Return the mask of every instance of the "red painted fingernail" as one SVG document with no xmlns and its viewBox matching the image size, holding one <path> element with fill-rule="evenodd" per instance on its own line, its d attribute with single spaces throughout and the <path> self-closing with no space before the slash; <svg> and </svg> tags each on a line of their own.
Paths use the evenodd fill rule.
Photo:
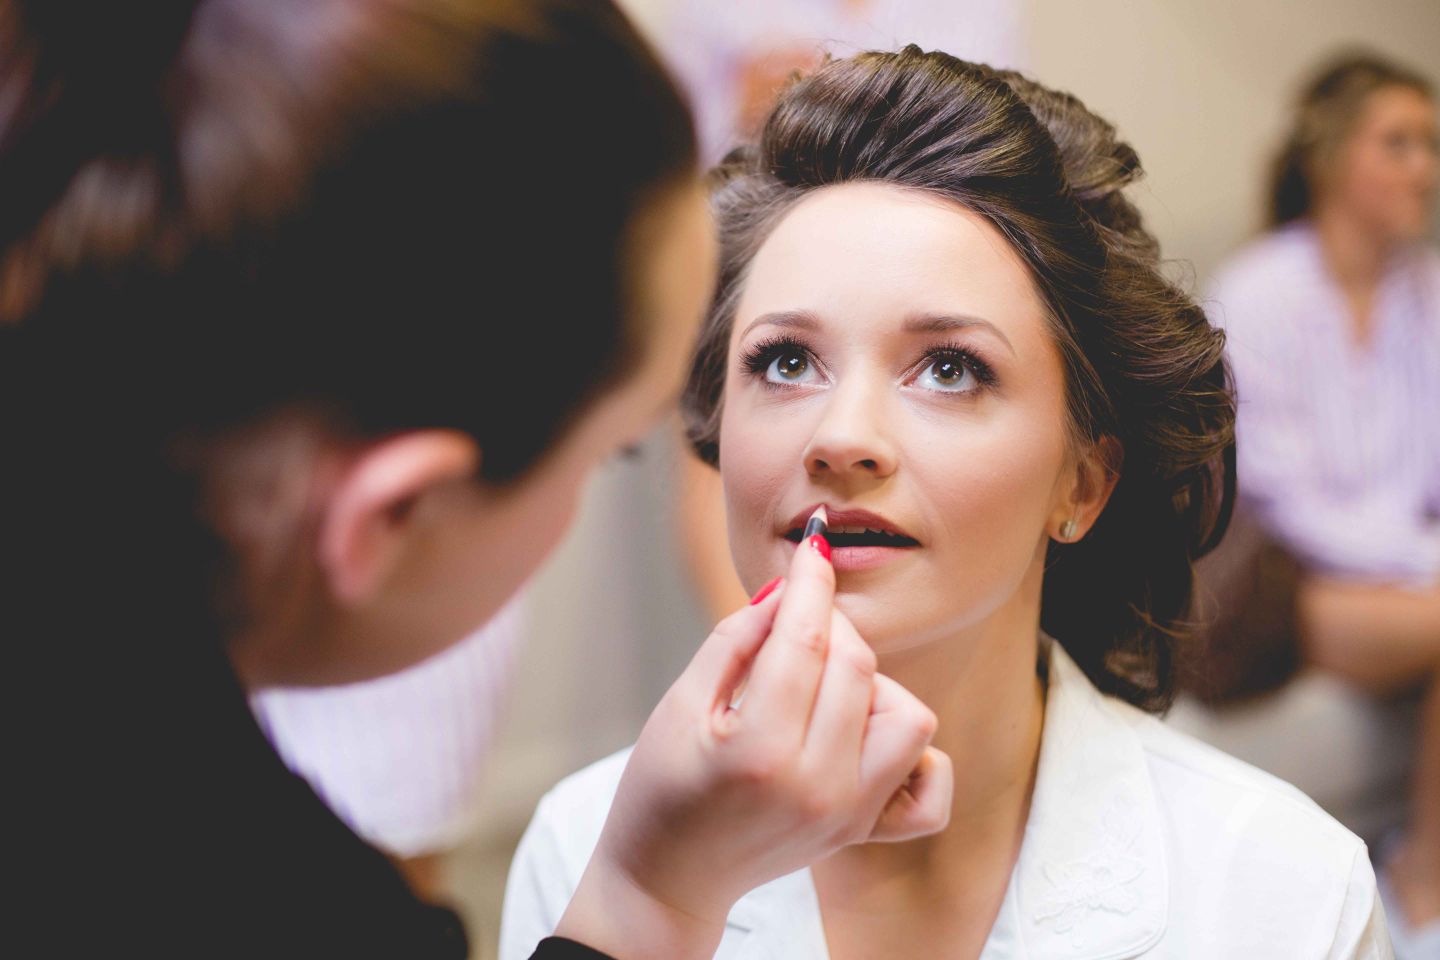
<svg viewBox="0 0 1440 960">
<path fill-rule="evenodd" d="M 813 535 L 808 541 L 812 548 L 828 561 L 831 559 L 831 547 L 826 538 L 820 535 Z"/>
<path fill-rule="evenodd" d="M 761 602 L 775 590 L 782 581 L 783 577 L 776 577 L 763 586 L 750 600 L 750 605 L 757 605 Z"/>
</svg>

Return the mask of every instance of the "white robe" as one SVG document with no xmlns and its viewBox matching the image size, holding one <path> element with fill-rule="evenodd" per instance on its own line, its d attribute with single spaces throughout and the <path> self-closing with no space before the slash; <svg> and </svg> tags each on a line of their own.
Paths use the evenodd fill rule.
<svg viewBox="0 0 1440 960">
<path fill-rule="evenodd" d="M 1049 644 L 1049 682 L 1036 787 L 1020 853 L 1001 907 L 982 954 L 983 960 L 1117 960 L 1132 957 L 1202 960 L 1353 958 L 1387 960 L 1393 956 L 1365 844 L 1290 785 L 1165 726 L 1158 719 L 1097 690 L 1057 642 Z M 624 750 L 565 779 L 542 799 L 512 863 L 501 923 L 500 960 L 523 960 L 557 925 L 595 846 L 629 752 Z M 809 869 L 759 887 L 735 904 L 716 957 L 726 960 L 825 960 L 828 955 L 819 906 Z M 913 944 L 896 944 L 895 957 L 914 956 Z"/>
</svg>

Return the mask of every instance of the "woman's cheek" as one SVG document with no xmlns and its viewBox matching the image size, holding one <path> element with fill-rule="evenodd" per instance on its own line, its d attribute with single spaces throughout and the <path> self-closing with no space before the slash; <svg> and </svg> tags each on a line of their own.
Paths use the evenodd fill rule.
<svg viewBox="0 0 1440 960">
<path fill-rule="evenodd" d="M 761 427 L 755 419 L 727 412 L 722 419 L 720 454 L 730 548 L 738 576 L 747 590 L 755 589 L 783 571 L 771 569 L 777 565 L 774 524 L 780 521 L 776 512 L 784 507 L 787 482 L 801 466 L 799 452 L 788 452 L 784 423 Z"/>
<path fill-rule="evenodd" d="M 998 441 L 955 453 L 950 461 L 961 465 L 938 477 L 933 469 L 921 480 L 928 489 L 939 492 L 933 504 L 944 520 L 946 553 L 959 574 L 974 585 L 973 597 L 1017 585 L 1031 564 L 1049 512 L 1054 479 L 1059 469 L 1062 455 L 1049 444 L 1027 442 L 1023 436 L 1011 432 L 1009 442 Z"/>
</svg>

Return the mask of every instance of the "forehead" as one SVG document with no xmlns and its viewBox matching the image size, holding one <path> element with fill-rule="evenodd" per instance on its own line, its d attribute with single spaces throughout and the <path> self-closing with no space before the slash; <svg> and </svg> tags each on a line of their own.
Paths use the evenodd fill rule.
<svg viewBox="0 0 1440 960">
<path fill-rule="evenodd" d="M 1433 128 L 1436 123 L 1434 102 L 1420 91 L 1411 87 L 1395 85 L 1376 90 L 1366 101 L 1361 117 L 1361 126 L 1370 128 L 1400 124 L 1417 124 Z"/>
<path fill-rule="evenodd" d="M 908 317 L 918 314 L 964 314 L 988 319 L 1011 335 L 1042 334 L 1045 310 L 1024 262 L 989 220 L 957 204 L 931 194 L 890 185 L 857 182 L 818 189 L 785 214 L 755 256 L 736 311 L 736 329 L 741 331 L 750 318 L 773 311 L 808 310 L 830 324 L 861 324 L 867 329 L 898 327 Z"/>
</svg>

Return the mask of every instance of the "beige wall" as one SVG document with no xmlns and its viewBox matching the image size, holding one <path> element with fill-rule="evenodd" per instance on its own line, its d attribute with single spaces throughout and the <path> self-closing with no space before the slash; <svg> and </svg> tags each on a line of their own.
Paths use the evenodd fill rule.
<svg viewBox="0 0 1440 960">
<path fill-rule="evenodd" d="M 1070 90 L 1116 124 L 1140 154 L 1149 176 L 1137 193 L 1167 256 L 1191 260 L 1202 281 L 1226 253 L 1260 226 L 1264 176 L 1273 149 L 1283 134 L 1288 109 L 1300 79 L 1325 54 L 1346 44 L 1363 43 L 1440 79 L 1440 0 L 1021 0 L 1026 3 L 1030 69 L 1039 81 Z"/>
</svg>

